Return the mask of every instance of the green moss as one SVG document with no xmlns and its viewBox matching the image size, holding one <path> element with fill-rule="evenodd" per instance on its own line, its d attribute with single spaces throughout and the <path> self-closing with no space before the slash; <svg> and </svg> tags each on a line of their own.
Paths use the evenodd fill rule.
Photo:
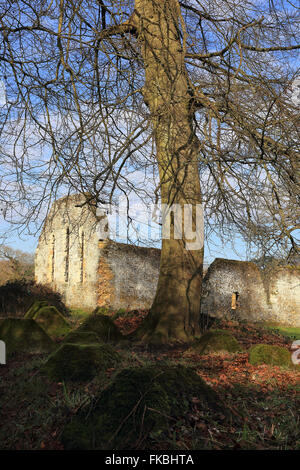
<svg viewBox="0 0 300 470">
<path fill-rule="evenodd" d="M 200 354 L 207 354 L 215 352 L 227 352 L 234 353 L 242 350 L 241 346 L 233 335 L 229 331 L 225 330 L 211 330 L 205 333 L 192 344 L 190 351 L 195 351 Z"/>
<path fill-rule="evenodd" d="M 51 354 L 46 362 L 41 368 L 42 372 L 46 373 L 51 379 L 65 381 L 84 381 L 92 379 L 100 370 L 104 370 L 111 366 L 116 365 L 121 359 L 119 355 L 110 345 L 104 344 L 67 344 L 69 343 L 61 345 L 58 350 Z"/>
<path fill-rule="evenodd" d="M 127 310 L 125 308 L 121 308 L 117 310 L 112 317 L 112 320 L 117 320 L 118 318 L 126 316 Z"/>
<path fill-rule="evenodd" d="M 117 342 L 122 339 L 122 335 L 115 324 L 113 322 L 111 318 L 107 315 L 96 313 L 94 313 L 88 317 L 77 330 L 81 332 L 95 332 L 103 342 Z"/>
<path fill-rule="evenodd" d="M 82 331 L 74 330 L 76 331 L 72 331 L 63 339 L 64 343 L 69 343 L 90 344 L 96 344 L 102 341 L 100 340 L 99 336 L 94 332 L 90 331 Z"/>
<path fill-rule="evenodd" d="M 39 353 L 52 351 L 55 346 L 55 344 L 42 328 L 32 319 L 7 318 L 0 323 L 0 339 L 6 343 L 7 355 L 16 352 L 30 352 Z"/>
<path fill-rule="evenodd" d="M 89 310 L 90 309 L 73 308 L 75 309 L 70 309 L 70 312 L 72 320 L 80 320 L 84 319 L 90 315 L 92 311 L 91 309 Z"/>
<path fill-rule="evenodd" d="M 298 340 L 300 340 L 300 327 L 277 327 L 278 331 L 284 335 L 287 336 L 293 340 L 293 339 Z"/>
<path fill-rule="evenodd" d="M 169 426 L 174 423 L 174 418 L 184 416 L 188 411 L 191 399 L 195 396 L 199 400 L 197 404 L 198 408 L 220 410 L 217 394 L 191 369 L 180 366 L 174 367 L 150 366 L 152 367 L 132 368 L 122 370 L 115 378 L 112 384 L 100 393 L 93 406 L 80 411 L 64 429 L 62 439 L 65 449 L 80 449 L 84 450 L 93 449 L 134 449 L 138 443 L 146 441 L 151 435 L 159 435 L 168 431 Z M 223 408 L 222 413 L 228 414 Z"/>
<path fill-rule="evenodd" d="M 297 367 L 293 365 L 291 358 L 291 353 L 286 349 L 282 347 L 264 344 L 258 344 L 251 347 L 249 351 L 249 362 L 253 365 L 267 364 L 271 365 L 287 367 L 292 368 Z"/>
<path fill-rule="evenodd" d="M 40 309 L 41 308 L 49 305 L 47 301 L 37 301 L 39 300 L 35 301 L 34 302 L 26 313 L 24 317 L 24 318 L 29 319 L 33 319 L 35 315 Z"/>
<path fill-rule="evenodd" d="M 28 312 L 35 321 L 45 330 L 47 334 L 54 338 L 65 336 L 70 330 L 70 325 L 57 309 L 53 306 L 45 305 L 47 306 L 41 306 L 37 310 L 32 312 Z M 28 318 L 26 313 L 25 318 Z"/>
<path fill-rule="evenodd" d="M 110 315 L 111 311 L 111 310 L 105 307 L 97 307 L 92 313 L 92 314 L 96 315 L 94 314 L 105 315 Z"/>
<path fill-rule="evenodd" d="M 294 340 L 299 340 L 300 338 L 300 327 L 293 327 L 283 326 L 276 324 L 266 324 L 265 326 L 266 328 L 279 333 L 291 339 L 291 341 Z"/>
</svg>

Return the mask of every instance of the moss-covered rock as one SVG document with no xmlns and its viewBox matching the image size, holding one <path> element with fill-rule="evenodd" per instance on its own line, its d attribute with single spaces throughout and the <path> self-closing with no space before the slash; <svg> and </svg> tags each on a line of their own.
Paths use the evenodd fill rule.
<svg viewBox="0 0 300 470">
<path fill-rule="evenodd" d="M 6 348 L 7 354 L 11 354 L 15 352 L 26 352 L 37 353 L 50 352 L 55 348 L 55 344 L 43 329 L 32 319 L 7 318 L 2 321 L 0 325 L 0 339 L 6 343 Z"/>
<path fill-rule="evenodd" d="M 24 318 L 29 319 L 33 319 L 35 315 L 40 309 L 41 308 L 49 305 L 47 301 L 42 301 L 36 300 L 31 306 L 26 313 L 24 317 Z"/>
<path fill-rule="evenodd" d="M 201 337 L 196 339 L 192 345 L 188 352 L 196 352 L 199 354 L 203 354 L 216 353 L 227 352 L 234 353 L 242 350 L 241 346 L 234 336 L 227 330 L 210 330 L 202 335 Z"/>
<path fill-rule="evenodd" d="M 70 344 L 66 343 L 59 347 L 58 350 L 51 354 L 45 364 L 42 366 L 41 371 L 47 374 L 51 379 L 65 381 L 84 381 L 92 379 L 99 371 L 115 365 L 121 361 L 120 355 L 109 345 L 105 344 Z"/>
<path fill-rule="evenodd" d="M 297 367 L 292 363 L 291 354 L 288 350 L 282 347 L 264 344 L 258 344 L 251 347 L 249 351 L 249 361 L 252 365 L 256 365 L 267 364 L 275 366 L 280 366 L 292 368 Z"/>
<path fill-rule="evenodd" d="M 35 302 L 35 303 L 27 313 L 26 312 L 25 318 L 30 318 L 35 320 L 46 332 L 49 335 L 53 338 L 64 336 L 70 331 L 70 326 L 66 319 L 62 315 L 54 306 L 40 305 L 45 303 L 43 302 Z"/>
<path fill-rule="evenodd" d="M 121 308 L 119 309 L 113 314 L 112 319 L 114 321 L 120 318 L 125 317 L 128 312 L 125 308 Z"/>
<path fill-rule="evenodd" d="M 69 333 L 63 340 L 64 343 L 70 343 L 89 344 L 93 344 L 102 343 L 102 342 L 99 337 L 95 332 L 91 331 L 82 331 L 74 330 Z"/>
<path fill-rule="evenodd" d="M 191 404 L 191 400 L 197 398 L 197 409 L 221 411 L 217 394 L 191 369 L 180 366 L 173 367 L 151 366 L 153 367 L 131 368 L 122 370 L 115 378 L 111 385 L 101 392 L 92 409 L 88 408 L 81 410 L 64 429 L 62 436 L 62 441 L 65 449 L 115 449 L 131 449 L 140 448 L 142 442 L 147 443 L 150 433 L 157 436 L 163 433 L 167 433 L 170 423 L 174 423 L 174 418 L 183 417 L 187 412 Z M 227 414 L 226 410 L 222 409 L 222 413 Z"/>
<path fill-rule="evenodd" d="M 111 312 L 111 309 L 109 309 L 105 307 L 97 307 L 93 310 L 92 314 L 94 315 L 96 314 L 107 315 L 109 316 Z"/>
<path fill-rule="evenodd" d="M 95 332 L 103 342 L 116 342 L 120 341 L 123 337 L 119 330 L 110 317 L 106 315 L 99 313 L 94 313 L 88 317 L 80 326 L 76 331 L 85 332 Z"/>
<path fill-rule="evenodd" d="M 55 306 L 63 316 L 69 316 L 69 310 L 62 301 L 61 294 L 52 290 L 50 287 L 44 284 L 38 284 L 32 280 L 21 279 L 23 280 L 13 280 L 9 281 L 4 285 L 0 285 L 0 317 L 11 318 L 24 318 L 25 314 L 35 301 L 45 301 L 47 305 Z"/>
</svg>

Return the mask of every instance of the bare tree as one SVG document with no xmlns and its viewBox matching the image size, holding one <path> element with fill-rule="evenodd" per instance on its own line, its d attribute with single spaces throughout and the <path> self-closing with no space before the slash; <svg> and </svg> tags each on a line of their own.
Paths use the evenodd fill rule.
<svg viewBox="0 0 300 470">
<path fill-rule="evenodd" d="M 16 250 L 8 246 L 0 245 L 0 284 L 4 284 L 10 280 L 32 280 L 34 276 L 34 261 L 33 256 L 29 253 L 24 252 L 20 250 Z"/>
<path fill-rule="evenodd" d="M 112 201 L 115 196 L 133 190 L 141 198 L 172 204 L 196 206 L 205 203 L 207 232 L 217 229 L 225 237 L 237 230 L 251 243 L 263 245 L 266 251 L 277 247 L 298 250 L 296 235 L 299 228 L 299 108 L 289 96 L 289 87 L 297 75 L 297 28 L 299 24 L 299 12 L 292 2 L 286 1 L 208 0 L 114 0 L 110 2 L 84 0 L 34 1 L 16 0 L 1 5 L 0 28 L 3 40 L 0 53 L 2 74 L 7 86 L 7 107 L 2 109 L 0 150 L 3 168 L 0 195 L 6 217 L 19 215 L 19 225 L 38 220 L 52 200 L 68 191 L 78 190 L 87 195 L 87 203 Z M 149 316 L 137 333 L 139 339 L 159 343 L 192 338 L 198 331 L 199 307 L 204 249 L 187 250 L 188 239 L 178 239 L 163 239 L 160 272 L 156 295 Z M 159 184 L 150 190 L 143 182 L 136 185 L 132 177 L 137 172 L 159 176 Z"/>
</svg>

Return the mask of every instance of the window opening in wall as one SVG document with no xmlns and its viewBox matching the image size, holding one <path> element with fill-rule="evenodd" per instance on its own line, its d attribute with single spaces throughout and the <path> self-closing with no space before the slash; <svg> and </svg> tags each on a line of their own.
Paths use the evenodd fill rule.
<svg viewBox="0 0 300 470">
<path fill-rule="evenodd" d="M 54 281 L 55 269 L 55 236 L 53 233 L 52 238 L 52 251 L 51 268 L 51 278 L 52 282 Z"/>
<path fill-rule="evenodd" d="M 66 233 L 66 246 L 65 253 L 66 251 L 65 260 L 65 282 L 68 282 L 69 278 L 69 252 L 70 236 L 70 232 L 69 228 L 67 228 Z"/>
<path fill-rule="evenodd" d="M 237 291 L 232 293 L 231 304 L 231 308 L 232 310 L 236 310 L 239 305 L 238 298 L 239 300 L 239 293 Z"/>
<path fill-rule="evenodd" d="M 84 277 L 84 244 L 84 232 L 82 232 L 81 237 L 81 260 L 80 277 L 80 282 L 83 283 Z"/>
</svg>

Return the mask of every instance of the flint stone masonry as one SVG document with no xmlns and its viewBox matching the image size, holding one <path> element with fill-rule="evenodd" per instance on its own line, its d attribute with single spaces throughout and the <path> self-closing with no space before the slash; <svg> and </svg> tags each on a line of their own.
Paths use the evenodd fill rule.
<svg viewBox="0 0 300 470">
<path fill-rule="evenodd" d="M 272 315 L 277 321 L 295 326 L 300 326 L 300 268 L 280 267 L 272 270 L 266 274 L 267 295 L 271 307 Z"/>
<path fill-rule="evenodd" d="M 271 269 L 261 270 L 254 263 L 217 258 L 210 266 L 203 280 L 201 308 L 201 313 L 220 318 L 230 318 L 234 317 L 250 321 L 263 321 L 280 323 L 293 326 L 300 326 L 300 269 L 296 267 L 276 267 Z M 236 309 L 232 309 L 232 295 L 236 297 Z"/>
<path fill-rule="evenodd" d="M 158 278 L 160 259 L 160 249 L 140 247 L 110 241 L 106 242 L 99 242 L 100 256 L 98 272 L 99 276 L 98 305 L 106 307 L 112 306 L 116 309 L 129 307 L 130 309 L 149 308 L 153 300 L 156 289 Z M 104 295 L 104 288 L 108 295 Z"/>
<path fill-rule="evenodd" d="M 111 308 L 146 309 L 150 307 L 155 295 L 160 263 L 160 250 L 153 248 L 146 248 L 99 239 L 98 224 L 100 219 L 96 215 L 96 210 L 84 204 L 85 196 L 73 195 L 59 200 L 54 204 L 47 219 L 40 237 L 35 259 L 35 273 L 36 281 L 50 286 L 61 293 L 66 304 L 73 308 L 94 309 L 97 305 Z M 202 313 L 221 318 L 234 317 L 251 321 L 270 321 L 300 327 L 300 268 L 280 267 L 261 271 L 255 263 L 217 258 L 209 267 L 203 282 L 201 309 Z"/>
<path fill-rule="evenodd" d="M 115 309 L 124 308 L 137 309 L 150 307 L 156 288 L 158 277 L 160 258 L 160 250 L 152 248 L 137 247 L 108 240 L 103 241 L 99 240 L 98 227 L 99 220 L 94 209 L 81 204 L 85 201 L 84 196 L 74 195 L 59 200 L 54 204 L 47 219 L 40 237 L 35 259 L 35 278 L 37 282 L 50 285 L 54 289 L 61 293 L 65 302 L 69 307 L 93 309 L 97 306 L 103 306 Z"/>
</svg>

